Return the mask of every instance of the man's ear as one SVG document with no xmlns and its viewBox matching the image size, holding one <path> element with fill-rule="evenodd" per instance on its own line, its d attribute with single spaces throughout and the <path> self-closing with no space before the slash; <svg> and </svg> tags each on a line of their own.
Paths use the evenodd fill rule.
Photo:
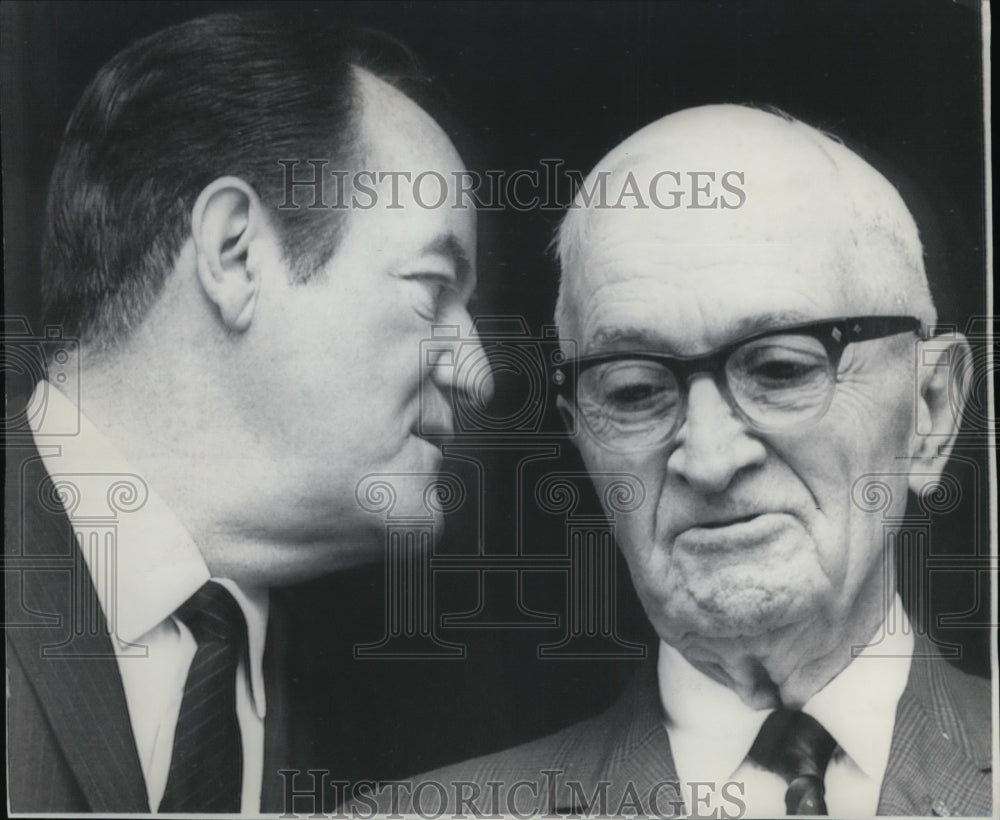
<svg viewBox="0 0 1000 820">
<path fill-rule="evenodd" d="M 928 339 L 920 343 L 916 385 L 916 426 L 914 431 L 912 459 L 915 468 L 910 481 L 911 489 L 918 494 L 925 487 L 928 473 L 939 475 L 948 459 L 959 430 L 972 376 L 972 353 L 966 338 L 961 334 L 956 333 Z"/>
<path fill-rule="evenodd" d="M 245 331 L 251 323 L 260 288 L 260 271 L 256 269 L 249 251 L 252 240 L 259 231 L 263 214 L 259 198 L 252 187 L 237 177 L 227 176 L 215 180 L 203 189 L 193 207 L 191 220 L 198 278 L 206 296 L 217 308 L 222 321 L 229 330 Z"/>
</svg>

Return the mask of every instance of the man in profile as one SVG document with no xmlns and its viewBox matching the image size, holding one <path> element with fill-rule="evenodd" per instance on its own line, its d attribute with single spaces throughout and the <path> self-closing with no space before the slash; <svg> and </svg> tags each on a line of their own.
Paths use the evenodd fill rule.
<svg viewBox="0 0 1000 820">
<path fill-rule="evenodd" d="M 612 208 L 576 202 L 561 226 L 557 242 L 562 274 L 556 315 L 562 337 L 574 341 L 580 357 L 553 372 L 564 413 L 575 415 L 575 440 L 595 483 L 626 472 L 642 480 L 646 499 L 635 511 L 614 513 L 619 541 L 642 605 L 660 639 L 658 656 L 607 713 L 527 745 L 431 773 L 382 796 L 430 813 L 441 799 L 454 809 L 507 812 L 774 817 L 789 814 L 985 815 L 991 812 L 990 686 L 948 665 L 925 637 L 914 634 L 899 600 L 886 521 L 902 522 L 909 491 L 924 493 L 942 473 L 960 422 L 965 389 L 952 377 L 969 350 L 961 336 L 930 338 L 936 320 L 916 225 L 898 192 L 884 177 L 844 145 L 799 121 L 747 107 L 724 105 L 689 109 L 654 122 L 611 151 L 590 174 L 588 189 L 603 175 L 609 191 L 641 191 Z M 649 201 L 670 202 L 665 188 L 693 171 L 700 176 L 673 208 L 654 207 Z M 710 188 L 732 170 L 742 197 Z M 874 513 L 863 501 L 868 486 L 878 487 L 884 504 Z"/>
<path fill-rule="evenodd" d="M 411 190 L 371 178 L 364 210 L 327 206 L 351 201 L 350 172 L 368 168 L 453 179 L 463 165 L 448 137 L 419 103 L 428 84 L 403 47 L 383 36 L 276 16 L 220 15 L 190 21 L 150 36 L 116 55 L 90 84 L 69 122 L 52 178 L 44 246 L 43 287 L 48 374 L 25 405 L 31 433 L 8 441 L 6 617 L 9 807 L 16 812 L 277 812 L 285 809 L 281 770 L 307 741 L 289 729 L 298 703 L 282 673 L 280 613 L 269 605 L 269 590 L 378 558 L 382 523 L 359 510 L 354 488 L 368 472 L 433 476 L 442 456 L 431 438 L 450 433 L 449 384 L 443 368 L 419 368 L 416 353 L 435 322 L 468 327 L 467 302 L 474 284 L 475 212 L 469 207 L 416 208 Z M 423 511 L 423 486 L 400 482 L 398 509 Z M 94 530 L 97 520 L 116 522 L 114 534 Z"/>
</svg>

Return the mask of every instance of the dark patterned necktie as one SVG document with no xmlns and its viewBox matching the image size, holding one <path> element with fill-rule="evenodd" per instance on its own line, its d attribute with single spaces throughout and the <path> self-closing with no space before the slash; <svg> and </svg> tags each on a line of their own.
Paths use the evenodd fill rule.
<svg viewBox="0 0 1000 820">
<path fill-rule="evenodd" d="M 236 711 L 236 670 L 247 643 L 246 623 L 238 604 L 229 592 L 219 584 L 209 581 L 175 612 L 191 631 L 197 643 L 197 649 L 188 673 L 174 739 L 171 761 L 165 792 L 159 807 L 159 812 L 240 812 L 243 765 L 241 737 Z"/>
<path fill-rule="evenodd" d="M 827 809 L 824 799 L 824 774 L 837 744 L 831 735 L 812 717 L 799 711 L 779 709 L 767 717 L 749 753 L 750 758 L 766 768 L 782 776 L 788 784 L 785 798 L 787 815 L 827 815 Z"/>
</svg>

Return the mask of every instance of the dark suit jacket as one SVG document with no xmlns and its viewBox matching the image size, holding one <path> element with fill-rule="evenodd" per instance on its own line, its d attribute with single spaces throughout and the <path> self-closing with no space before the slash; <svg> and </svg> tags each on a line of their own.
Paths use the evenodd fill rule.
<svg viewBox="0 0 1000 820">
<path fill-rule="evenodd" d="M 69 519 L 51 500 L 44 466 L 33 443 L 8 441 L 5 513 L 5 626 L 7 674 L 7 702 L 8 798 L 12 812 L 149 812 L 141 767 L 134 741 L 123 688 L 106 623 L 98 606 L 91 620 L 74 615 L 74 609 L 95 601 L 90 576 L 76 547 Z M 276 649 L 285 643 L 274 638 L 283 631 L 281 608 L 272 605 L 264 663 L 266 684 L 265 757 L 262 805 L 265 812 L 283 812 L 283 781 L 277 769 L 294 766 L 290 727 L 290 694 L 283 675 L 284 659 Z M 82 622 L 91 625 L 80 635 L 75 627 Z"/>
<path fill-rule="evenodd" d="M 373 798 L 359 802 L 377 802 L 382 811 L 413 810 L 412 791 L 421 787 L 420 806 L 427 814 L 437 812 L 438 799 L 447 798 L 449 813 L 457 809 L 471 815 L 473 807 L 457 805 L 464 796 L 484 813 L 563 813 L 588 809 L 599 814 L 633 813 L 668 816 L 683 813 L 683 805 L 673 809 L 672 802 L 690 794 L 672 786 L 678 779 L 664 725 L 654 662 L 645 663 L 617 703 L 605 713 L 533 742 L 512 749 L 441 769 L 403 782 L 394 793 L 399 806 L 393 805 L 393 790 L 382 787 Z M 877 809 L 880 815 L 987 815 L 991 813 L 990 691 L 986 681 L 964 674 L 932 652 L 930 642 L 920 641 L 917 646 L 931 657 L 914 657 L 907 686 L 898 706 L 889 759 Z M 730 801 L 728 811 L 735 817 L 740 807 Z"/>
</svg>

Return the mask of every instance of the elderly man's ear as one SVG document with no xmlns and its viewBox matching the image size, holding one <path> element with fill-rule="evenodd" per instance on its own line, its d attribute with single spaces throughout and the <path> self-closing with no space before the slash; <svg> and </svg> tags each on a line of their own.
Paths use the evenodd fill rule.
<svg viewBox="0 0 1000 820">
<path fill-rule="evenodd" d="M 253 188 L 240 178 L 230 176 L 217 179 L 203 189 L 192 210 L 192 234 L 196 255 L 196 272 L 205 295 L 217 308 L 220 319 L 230 331 L 244 332 L 251 324 L 261 285 L 259 262 L 252 250 L 254 241 L 268 228 L 259 198 Z"/>
<path fill-rule="evenodd" d="M 916 388 L 916 424 L 913 441 L 913 466 L 910 482 L 912 491 L 919 492 L 925 487 L 928 473 L 940 474 L 949 456 L 958 433 L 972 378 L 972 351 L 965 337 L 958 333 L 947 336 L 933 337 L 920 343 Z"/>
</svg>

